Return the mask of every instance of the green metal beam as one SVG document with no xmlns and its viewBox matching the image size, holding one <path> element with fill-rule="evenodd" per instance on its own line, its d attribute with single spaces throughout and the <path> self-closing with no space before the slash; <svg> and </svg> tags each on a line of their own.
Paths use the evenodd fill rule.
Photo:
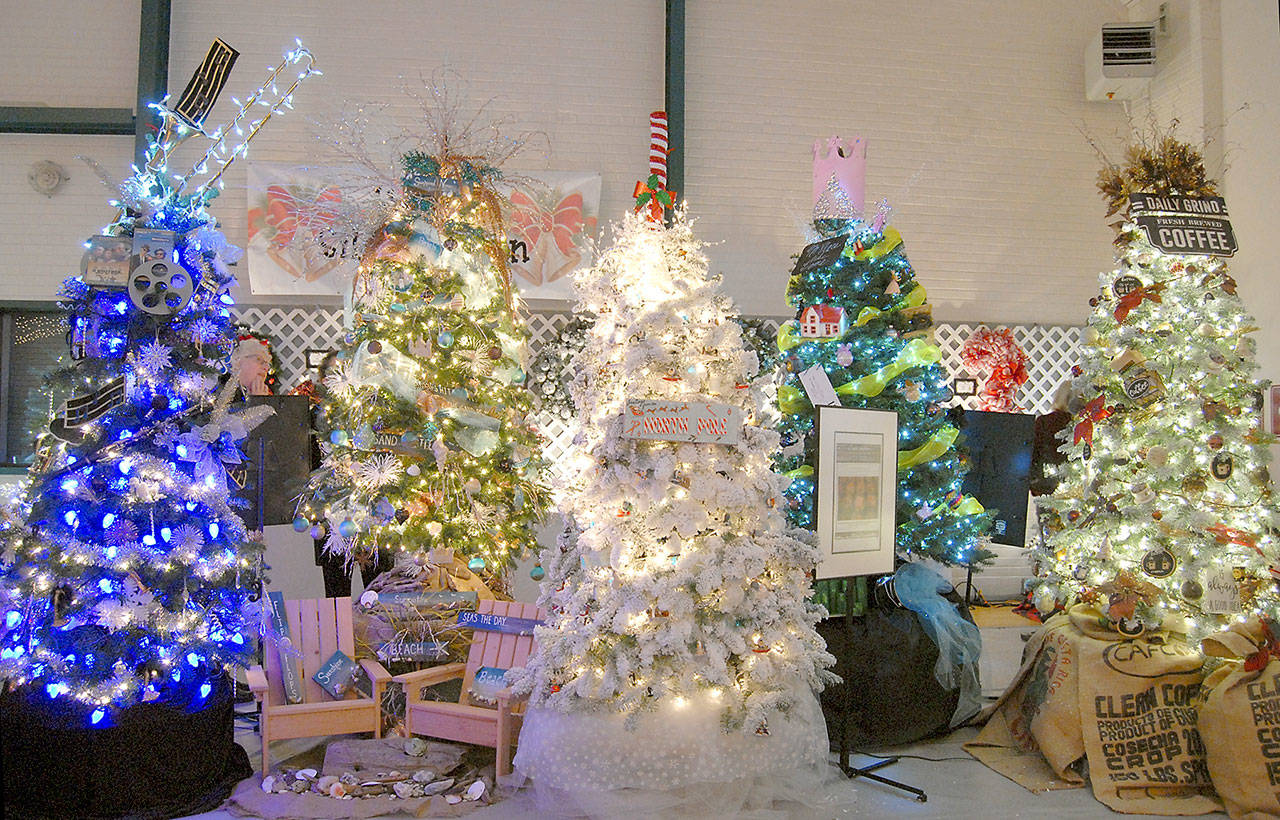
<svg viewBox="0 0 1280 820">
<path fill-rule="evenodd" d="M 136 132 L 133 112 L 128 109 L 28 107 L 16 106 L 2 106 L 0 110 L 0 133 L 122 135 L 132 135 Z"/>
<path fill-rule="evenodd" d="M 133 132 L 135 139 L 135 160 L 139 167 L 145 163 L 146 135 L 153 126 L 154 119 L 147 105 L 161 100 L 167 92 L 170 43 L 171 0 L 141 0 L 136 115 Z"/>
<path fill-rule="evenodd" d="M 686 154 L 685 125 L 685 0 L 666 0 L 665 104 L 668 130 L 668 143 L 671 150 L 667 163 L 667 188 L 681 195 L 685 192 L 684 177 L 684 158 Z"/>
</svg>

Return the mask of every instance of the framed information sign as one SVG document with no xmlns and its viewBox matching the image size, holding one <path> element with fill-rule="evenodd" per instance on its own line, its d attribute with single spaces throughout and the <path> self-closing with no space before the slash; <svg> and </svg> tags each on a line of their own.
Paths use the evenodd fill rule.
<svg viewBox="0 0 1280 820">
<path fill-rule="evenodd" d="M 887 411 L 823 406 L 816 408 L 817 463 L 815 474 L 816 520 L 820 551 L 816 577 L 821 579 L 894 572 L 895 499 L 897 490 L 897 413 Z"/>
</svg>

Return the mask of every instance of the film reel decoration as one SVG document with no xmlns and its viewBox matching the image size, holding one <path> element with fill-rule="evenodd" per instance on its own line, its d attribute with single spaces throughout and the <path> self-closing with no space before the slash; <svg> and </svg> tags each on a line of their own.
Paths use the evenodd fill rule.
<svg viewBox="0 0 1280 820">
<path fill-rule="evenodd" d="M 194 283 L 191 274 L 177 263 L 162 259 L 143 263 L 134 268 L 130 275 L 127 290 L 131 302 L 144 313 L 158 317 L 169 318 L 175 316 L 191 301 L 194 291 Z"/>
</svg>

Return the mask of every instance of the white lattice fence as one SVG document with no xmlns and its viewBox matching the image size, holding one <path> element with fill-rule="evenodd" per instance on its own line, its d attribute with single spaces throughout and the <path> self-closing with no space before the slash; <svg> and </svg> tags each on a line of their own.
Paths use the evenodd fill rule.
<svg viewBox="0 0 1280 820">
<path fill-rule="evenodd" d="M 281 362 L 281 383 L 290 388 L 307 378 L 306 351 L 310 349 L 330 349 L 339 347 L 343 333 L 341 309 L 334 307 L 253 307 L 240 308 L 238 319 L 255 330 L 270 335 Z M 1081 329 L 1077 327 L 1033 325 L 1012 325 L 1015 339 L 1029 355 L 1028 373 L 1030 377 L 1017 398 L 1026 413 L 1041 414 L 1050 411 L 1054 393 L 1078 358 L 1076 353 Z M 970 376 L 982 380 L 977 374 L 967 374 L 960 360 L 959 351 L 969 336 L 981 324 L 941 323 L 935 326 L 935 339 L 943 354 L 942 366 L 951 378 Z M 569 419 L 541 412 L 534 420 L 548 441 L 544 453 L 554 472 L 562 468 L 572 436 Z M 566 312 L 533 312 L 527 322 L 531 337 L 531 359 L 544 344 L 557 337 L 572 317 Z M 771 317 L 763 320 L 771 330 L 776 330 L 779 320 Z M 973 407 L 974 398 L 961 400 L 965 407 Z"/>
<path fill-rule="evenodd" d="M 1081 329 L 1077 327 L 1040 325 L 1010 325 L 1015 340 L 1027 354 L 1029 359 L 1027 367 L 1029 378 L 1015 399 L 1025 412 L 1038 415 L 1051 411 L 1054 394 L 1058 387 L 1069 375 L 1070 368 L 1078 361 L 1077 351 Z M 982 324 L 952 323 L 941 323 L 935 326 L 935 340 L 943 355 L 941 364 L 952 379 L 968 376 L 977 379 L 979 391 L 984 381 L 981 375 L 967 373 L 960 359 L 960 351 L 968 338 Z M 959 400 L 965 408 L 974 409 L 978 400 L 975 396 Z"/>
</svg>

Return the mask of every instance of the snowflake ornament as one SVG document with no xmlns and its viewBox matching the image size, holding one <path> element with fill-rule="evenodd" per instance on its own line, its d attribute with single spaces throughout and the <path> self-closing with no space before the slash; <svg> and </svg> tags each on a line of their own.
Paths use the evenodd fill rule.
<svg viewBox="0 0 1280 820">
<path fill-rule="evenodd" d="M 363 461 L 356 462 L 352 468 L 356 482 L 361 487 L 368 490 L 374 490 L 397 482 L 401 477 L 403 470 L 399 460 L 396 456 L 389 454 L 376 454 Z"/>
<path fill-rule="evenodd" d="M 173 367 L 172 354 L 172 349 L 156 341 L 152 341 L 143 344 L 133 354 L 135 368 L 139 376 L 144 380 L 151 383 L 158 383 L 163 379 L 165 372 Z"/>
</svg>

